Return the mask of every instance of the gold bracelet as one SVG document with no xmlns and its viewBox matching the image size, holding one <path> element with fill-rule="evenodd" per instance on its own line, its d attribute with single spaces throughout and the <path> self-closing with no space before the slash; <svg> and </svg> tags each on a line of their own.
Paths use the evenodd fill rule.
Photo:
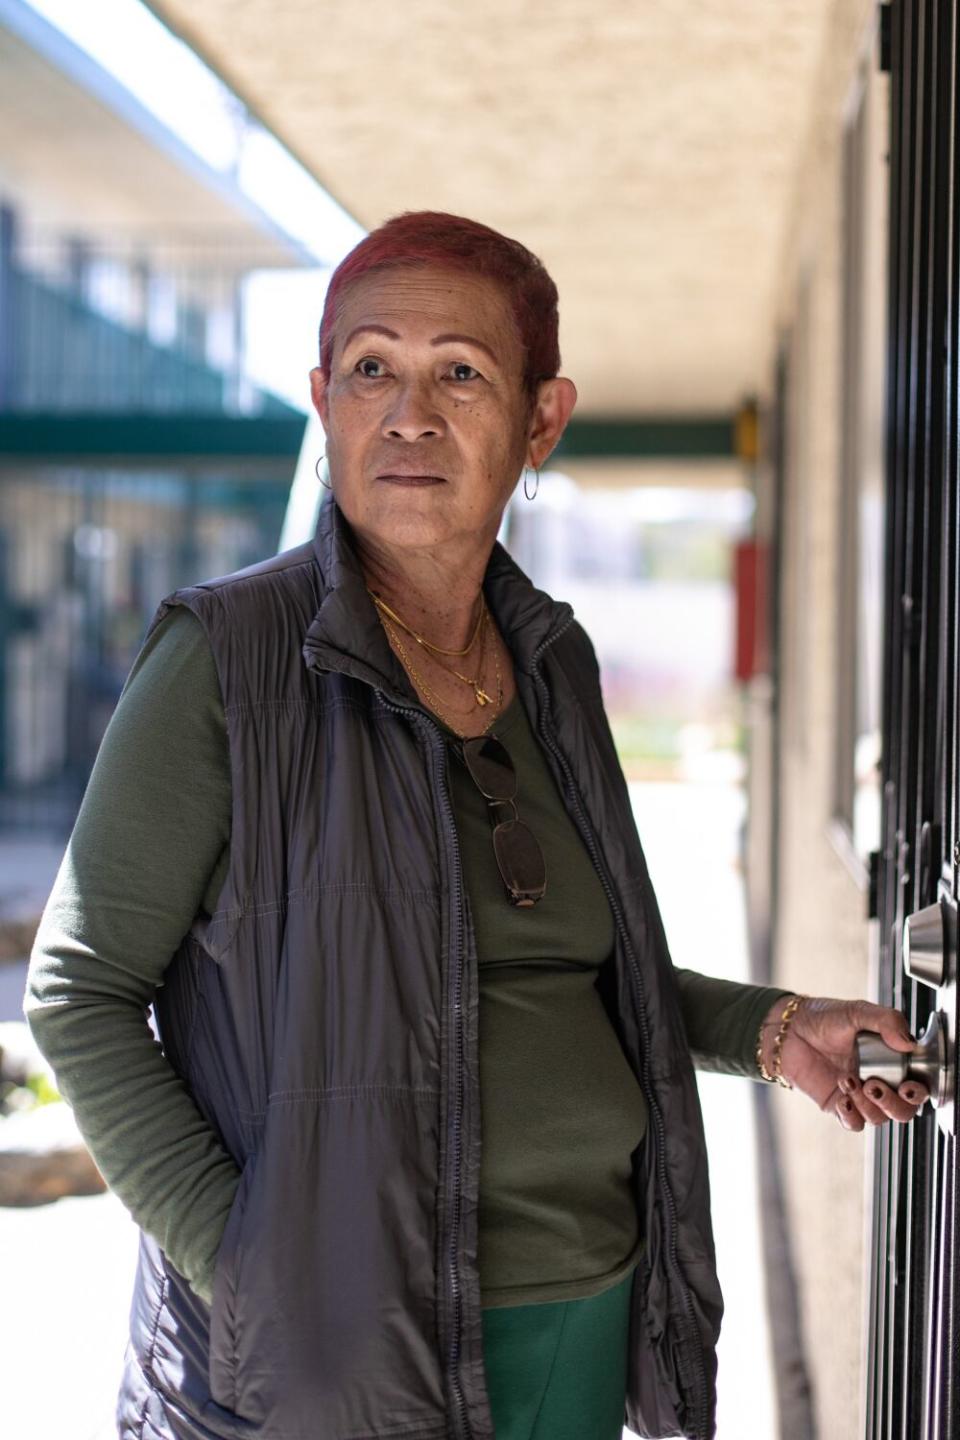
<svg viewBox="0 0 960 1440">
<path fill-rule="evenodd" d="M 759 1074 L 764 1081 L 770 1083 L 775 1083 L 775 1076 L 768 1071 L 765 1065 L 762 1048 L 763 1032 L 765 1022 L 761 1022 L 757 1035 L 756 1054 L 756 1062 Z"/>
<path fill-rule="evenodd" d="M 782 1075 L 782 1047 L 787 1030 L 800 1003 L 809 997 L 797 993 L 788 1003 L 782 1013 L 780 1026 L 773 1044 L 772 1073 L 777 1082 L 784 1088 L 793 1089 L 792 1084 Z"/>
<path fill-rule="evenodd" d="M 773 1043 L 772 1062 L 772 1072 L 767 1070 L 762 1051 L 763 1021 L 758 1031 L 756 1054 L 756 1060 L 759 1073 L 762 1079 L 770 1083 L 777 1083 L 784 1088 L 792 1089 L 793 1085 L 782 1075 L 782 1049 L 787 1030 L 800 1003 L 810 997 L 795 993 L 783 1010 L 778 1031 Z"/>
</svg>

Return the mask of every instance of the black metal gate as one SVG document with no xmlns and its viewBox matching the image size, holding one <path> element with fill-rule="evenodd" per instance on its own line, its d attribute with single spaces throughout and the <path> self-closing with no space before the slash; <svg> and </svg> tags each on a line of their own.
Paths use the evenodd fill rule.
<svg viewBox="0 0 960 1440">
<path fill-rule="evenodd" d="M 933 1019 L 946 1041 L 945 1099 L 909 1126 L 889 1125 L 876 1132 L 866 1440 L 960 1440 L 957 1205 L 958 1162 L 952 1062 L 956 1039 L 956 903 L 960 836 L 958 821 L 958 568 L 960 536 L 958 525 L 957 408 L 960 158 L 958 143 L 958 0 L 896 0 L 882 9 L 884 63 L 891 73 L 890 218 L 886 465 L 887 506 L 883 742 L 883 839 L 877 867 L 876 913 L 880 923 L 880 1001 L 902 1007 L 916 1035 Z M 922 911 L 943 926 L 943 967 L 924 973 L 904 945 L 904 924 Z"/>
</svg>

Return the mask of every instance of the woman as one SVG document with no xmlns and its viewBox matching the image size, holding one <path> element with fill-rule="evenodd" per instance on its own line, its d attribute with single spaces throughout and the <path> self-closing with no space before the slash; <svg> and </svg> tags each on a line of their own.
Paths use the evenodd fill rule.
<svg viewBox="0 0 960 1440">
<path fill-rule="evenodd" d="M 32 955 L 26 1011 L 107 1180 L 141 1224 L 142 1242 L 118 1432 L 129 1440 L 251 1436 L 293 1439 L 613 1440 L 624 1421 L 640 1436 L 713 1434 L 715 1353 L 722 1303 L 715 1272 L 704 1142 L 692 1063 L 799 1088 L 849 1129 L 913 1117 L 925 1091 L 857 1081 L 855 1034 L 871 1028 L 900 1050 L 913 1042 L 898 1010 L 716 980 L 672 965 L 603 709 L 595 652 L 569 607 L 535 589 L 495 540 L 505 506 L 524 467 L 537 472 L 557 443 L 576 401 L 573 383 L 558 374 L 556 289 L 540 262 L 516 242 L 458 216 L 418 212 L 397 217 L 363 240 L 332 276 L 311 392 L 324 427 L 331 491 L 312 541 L 240 572 L 175 592 L 161 603 L 106 735 Z M 153 1001 L 164 1048 L 153 1043 L 145 1012 Z"/>
</svg>

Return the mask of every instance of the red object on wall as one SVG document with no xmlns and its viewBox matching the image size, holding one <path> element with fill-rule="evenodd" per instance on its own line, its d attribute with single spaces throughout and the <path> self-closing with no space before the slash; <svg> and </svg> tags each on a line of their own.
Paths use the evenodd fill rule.
<svg viewBox="0 0 960 1440">
<path fill-rule="evenodd" d="M 767 599 L 767 569 L 768 547 L 764 542 L 752 539 L 737 543 L 734 550 L 734 577 L 736 601 L 736 633 L 735 678 L 741 681 L 748 680 L 755 674 L 768 670 Z"/>
</svg>

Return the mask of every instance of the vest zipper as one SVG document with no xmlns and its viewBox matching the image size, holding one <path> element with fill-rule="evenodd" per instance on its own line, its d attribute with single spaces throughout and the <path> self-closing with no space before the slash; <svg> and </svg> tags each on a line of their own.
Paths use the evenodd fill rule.
<svg viewBox="0 0 960 1440">
<path fill-rule="evenodd" d="M 588 851 L 604 887 L 629 961 L 645 1053 L 650 1055 L 648 1019 L 642 996 L 642 983 L 636 958 L 616 895 L 590 823 L 583 808 L 575 778 L 547 720 L 550 704 L 549 690 L 538 668 L 543 653 L 573 624 L 575 617 L 571 614 L 559 627 L 540 642 L 532 656 L 530 670 L 541 698 L 541 733 L 564 774 L 569 797 Z M 666 1198 L 670 1220 L 667 1251 L 683 1300 L 697 1361 L 699 1380 L 697 1439 L 707 1440 L 707 1383 L 701 1342 L 698 1334 L 690 1291 L 679 1265 L 676 1248 L 677 1206 L 661 1163 L 665 1145 L 663 1118 L 651 1086 L 645 1083 L 644 1088 L 649 1109 L 654 1121 L 659 1146 L 658 1164 L 661 1192 Z"/>
<path fill-rule="evenodd" d="M 456 909 L 456 963 L 454 971 L 451 1009 L 455 1044 L 455 1101 L 453 1115 L 451 1156 L 454 1181 L 448 1215 L 447 1270 L 452 1301 L 452 1321 L 448 1363 L 449 1386 L 457 1409 L 456 1440 L 470 1440 L 471 1432 L 466 1403 L 458 1373 L 462 1319 L 462 1300 L 457 1270 L 456 1239 L 459 1232 L 461 1192 L 463 1032 L 462 1006 L 463 934 L 463 887 L 459 845 L 453 809 L 440 758 L 444 752 L 444 742 L 440 730 L 418 709 L 396 705 L 386 700 L 382 692 L 378 692 L 384 707 L 396 713 L 408 715 L 429 732 L 436 783 L 435 789 L 441 800 L 449 840 L 448 852 L 452 857 L 453 886 Z M 434 737 L 440 737 L 440 746 L 435 743 Z"/>
</svg>

